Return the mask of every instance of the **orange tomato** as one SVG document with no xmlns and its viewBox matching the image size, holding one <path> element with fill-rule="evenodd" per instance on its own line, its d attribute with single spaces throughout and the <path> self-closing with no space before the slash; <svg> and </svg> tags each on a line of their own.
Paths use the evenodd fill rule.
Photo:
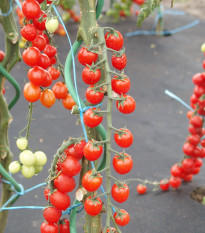
<svg viewBox="0 0 205 233">
<path fill-rule="evenodd" d="M 69 94 L 66 95 L 68 96 L 64 99 L 63 100 L 62 102 L 64 107 L 69 110 L 71 110 L 74 105 L 76 105 L 76 104 L 73 99 L 71 95 Z"/>
<path fill-rule="evenodd" d="M 48 108 L 52 107 L 52 106 L 55 102 L 55 98 L 56 100 L 54 93 L 49 89 L 47 89 L 42 92 L 40 97 L 40 101 L 42 105 Z"/>
</svg>

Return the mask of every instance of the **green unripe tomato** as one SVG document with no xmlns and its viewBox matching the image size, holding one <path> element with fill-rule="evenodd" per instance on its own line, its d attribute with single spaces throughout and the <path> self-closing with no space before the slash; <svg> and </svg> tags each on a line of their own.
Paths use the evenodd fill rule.
<svg viewBox="0 0 205 233">
<path fill-rule="evenodd" d="M 62 19 L 64 22 L 69 20 L 71 17 L 70 13 L 68 12 L 63 12 L 62 17 Z"/>
<path fill-rule="evenodd" d="M 25 150 L 21 152 L 19 156 L 19 158 L 22 164 L 26 166 L 33 166 L 35 163 L 35 157 L 33 153 L 29 150 Z"/>
<path fill-rule="evenodd" d="M 10 163 L 9 168 L 9 172 L 13 174 L 14 174 L 20 171 L 21 170 L 21 166 L 19 162 L 18 161 L 14 161 Z"/>
<path fill-rule="evenodd" d="M 29 179 L 30 178 L 34 176 L 35 174 L 35 170 L 34 166 L 28 166 L 30 167 L 23 165 L 22 164 L 21 172 L 24 177 Z"/>
<path fill-rule="evenodd" d="M 25 150 L 27 148 L 28 144 L 28 140 L 24 137 L 20 138 L 18 138 L 16 142 L 17 147 L 21 150 Z"/>
<path fill-rule="evenodd" d="M 201 50 L 204 54 L 205 50 L 205 43 L 203 43 L 201 47 Z"/>
<path fill-rule="evenodd" d="M 121 10 L 121 5 L 119 3 L 115 2 L 113 5 L 113 9 L 114 8 L 118 10 Z"/>
<path fill-rule="evenodd" d="M 34 153 L 35 159 L 35 166 L 44 166 L 46 164 L 47 160 L 47 158 L 44 152 L 40 151 L 38 151 Z"/>
<path fill-rule="evenodd" d="M 58 19 L 56 18 L 50 18 L 46 20 L 45 26 L 47 31 L 51 33 L 54 33 L 58 27 Z"/>
<path fill-rule="evenodd" d="M 34 167 L 35 169 L 35 174 L 37 174 L 41 172 L 43 168 L 43 166 L 36 166 Z"/>
</svg>

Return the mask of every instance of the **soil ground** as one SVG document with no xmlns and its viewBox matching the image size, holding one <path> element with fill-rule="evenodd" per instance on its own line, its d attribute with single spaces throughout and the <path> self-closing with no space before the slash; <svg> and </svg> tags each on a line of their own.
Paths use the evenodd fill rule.
<svg viewBox="0 0 205 233">
<path fill-rule="evenodd" d="M 121 179 L 136 177 L 154 181 L 169 177 L 170 167 L 183 158 L 182 147 L 188 133 L 188 121 L 186 117 L 187 109 L 164 94 L 166 88 L 179 96 L 188 103 L 194 87 L 191 81 L 192 75 L 198 72 L 202 72 L 203 55 L 200 51 L 200 47 L 204 40 L 205 20 L 202 19 L 199 25 L 193 28 L 168 37 L 146 36 L 136 36 L 125 38 L 125 45 L 128 63 L 124 73 L 130 77 L 132 84 L 129 94 L 135 98 L 137 105 L 135 113 L 127 116 L 120 113 L 113 106 L 113 120 L 116 128 L 126 125 L 134 134 L 134 144 L 125 151 L 133 156 L 134 166 L 129 175 L 119 176 L 113 170 L 113 175 Z M 148 193 L 140 197 L 136 192 L 136 183 L 130 183 L 130 196 L 127 202 L 118 206 L 129 211 L 131 219 L 130 224 L 123 228 L 121 232 L 132 233 L 171 233 L 175 232 L 184 233 L 204 233 L 205 223 L 204 219 L 205 207 L 197 202 L 190 198 L 190 193 L 196 188 L 204 185 L 205 170 L 202 166 L 201 173 L 190 183 L 184 183 L 179 190 L 171 190 L 167 192 L 151 192 L 152 187 L 148 185 Z M 61 103 L 57 101 L 53 109 L 46 109 L 38 103 L 35 104 L 34 113 L 31 129 L 30 147 L 34 150 L 43 150 L 48 156 L 48 162 L 43 171 L 39 175 L 29 180 L 24 179 L 20 174 L 14 176 L 19 182 L 24 185 L 25 189 L 44 181 L 48 175 L 48 171 L 53 155 L 64 140 L 70 136 L 75 137 L 82 135 L 82 130 L 80 126 L 76 126 L 76 116 L 73 116 L 62 107 Z M 41 210 L 11 210 L 9 216 L 9 220 L 5 233 L 37 233 L 43 218 Z M 29 105 L 22 96 L 11 112 L 13 119 L 9 132 L 11 147 L 14 155 L 14 159 L 18 159 L 18 151 L 14 143 L 20 130 L 27 124 L 25 119 Z M 15 206 L 28 205 L 36 205 L 43 206 L 47 205 L 42 194 L 44 189 L 40 188 L 23 196 L 16 202 Z M 184 16 L 165 16 L 165 26 L 167 30 L 179 27 L 194 21 L 196 17 L 188 14 Z M 136 17 L 133 16 L 117 24 L 106 23 L 124 33 L 136 30 Z M 22 89 L 27 76 L 27 69 L 22 62 L 15 66 L 11 73 L 21 85 Z M 69 49 L 67 38 L 55 36 L 61 61 L 64 62 Z M 82 66 L 76 61 L 79 92 L 83 99 L 86 86 L 81 81 Z M 76 25 L 68 24 L 68 30 L 74 42 L 77 29 Z M 84 212 L 80 213 L 77 223 L 78 233 L 83 232 L 81 225 L 84 220 Z M 14 94 L 13 88 L 6 84 L 6 99 L 10 100 Z M 153 22 L 152 17 L 144 22 L 142 29 L 151 29 Z M 4 49 L 3 40 L 3 33 L 1 29 L 0 34 L 0 49 Z M 71 194 L 71 198 L 73 201 L 75 195 Z M 118 151 L 120 147 L 114 146 Z"/>
</svg>

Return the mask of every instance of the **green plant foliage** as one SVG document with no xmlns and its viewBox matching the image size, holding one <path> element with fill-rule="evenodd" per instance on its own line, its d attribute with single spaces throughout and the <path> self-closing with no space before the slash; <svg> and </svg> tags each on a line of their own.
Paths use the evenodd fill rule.
<svg viewBox="0 0 205 233">
<path fill-rule="evenodd" d="M 138 16 L 137 25 L 140 26 L 141 26 L 142 23 L 145 19 L 146 18 L 158 7 L 160 6 L 160 4 L 161 0 L 146 0 L 146 1 L 143 7 L 141 8 L 140 13 Z"/>
</svg>

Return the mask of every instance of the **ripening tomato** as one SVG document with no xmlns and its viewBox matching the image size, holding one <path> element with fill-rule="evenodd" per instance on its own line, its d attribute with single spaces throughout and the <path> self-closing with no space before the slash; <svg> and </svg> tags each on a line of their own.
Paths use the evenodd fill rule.
<svg viewBox="0 0 205 233">
<path fill-rule="evenodd" d="M 48 56 L 46 54 L 42 53 L 41 54 L 41 55 L 38 65 L 44 69 L 47 69 L 50 65 L 50 60 Z"/>
<path fill-rule="evenodd" d="M 113 166 L 116 172 L 120 174 L 125 174 L 130 172 L 133 166 L 133 161 L 131 157 L 132 156 L 130 156 L 126 153 L 122 153 L 121 152 L 122 156 L 118 155 L 115 155 L 113 159 Z"/>
<path fill-rule="evenodd" d="M 118 51 L 123 47 L 123 41 L 124 43 L 122 35 L 119 31 L 115 31 L 114 33 L 110 32 L 108 32 L 105 34 L 105 38 L 106 44 L 107 47 L 112 49 Z"/>
<path fill-rule="evenodd" d="M 91 199 L 91 196 L 87 198 L 86 199 L 84 203 L 84 208 L 87 214 L 92 215 L 90 216 L 95 216 L 99 214 L 101 212 L 102 208 L 102 202 L 100 198 L 98 197 L 95 199 Z"/>
<path fill-rule="evenodd" d="M 48 71 L 50 74 L 52 78 L 52 80 L 55 80 L 59 78 L 60 76 L 60 71 L 57 69 L 51 66 L 48 68 Z"/>
<path fill-rule="evenodd" d="M 142 195 L 146 193 L 147 189 L 146 185 L 142 184 L 138 184 L 136 189 L 138 193 L 138 194 Z"/>
<path fill-rule="evenodd" d="M 167 191 L 169 188 L 169 180 L 165 179 L 164 179 L 160 181 L 160 185 L 159 185 L 161 190 L 163 191 Z"/>
<path fill-rule="evenodd" d="M 97 83 L 100 79 L 101 77 L 101 73 L 100 69 L 95 69 L 97 70 L 93 71 L 88 67 L 86 66 L 83 70 L 82 74 L 82 78 L 85 83 L 89 85 L 93 85 Z"/>
<path fill-rule="evenodd" d="M 197 128 L 201 128 L 203 123 L 203 121 L 202 117 L 201 117 L 197 115 L 193 116 L 190 120 L 190 124 Z"/>
<path fill-rule="evenodd" d="M 43 51 L 46 46 L 47 43 L 45 38 L 41 35 L 37 35 L 35 39 L 32 41 L 32 45 L 35 47 L 36 47 L 41 51 Z"/>
<path fill-rule="evenodd" d="M 30 102 L 35 102 L 39 99 L 41 94 L 41 90 L 39 86 L 37 86 L 34 84 L 30 83 L 26 83 L 24 87 L 23 92 L 25 99 Z"/>
<path fill-rule="evenodd" d="M 23 61 L 29 66 L 37 66 L 41 56 L 41 53 L 39 49 L 35 47 L 30 47 L 25 50 L 24 51 L 22 55 Z"/>
<path fill-rule="evenodd" d="M 117 108 L 121 113 L 125 114 L 129 114 L 133 112 L 134 112 L 136 105 L 134 98 L 128 95 L 123 95 L 124 100 L 121 101 L 117 101 L 116 104 Z"/>
<path fill-rule="evenodd" d="M 181 179 L 178 177 L 170 177 L 169 182 L 170 186 L 175 189 L 179 188 L 181 184 Z"/>
<path fill-rule="evenodd" d="M 47 31 L 51 33 L 53 33 L 57 30 L 59 23 L 58 24 L 58 19 L 56 18 L 47 18 L 46 21 L 45 26 Z"/>
<path fill-rule="evenodd" d="M 182 172 L 182 168 L 177 164 L 174 164 L 171 168 L 171 175 L 175 177 L 181 177 Z"/>
<path fill-rule="evenodd" d="M 57 84 L 56 82 L 52 88 L 52 90 L 54 94 L 57 99 L 65 99 L 67 96 L 68 90 L 66 84 L 62 82 L 57 82 Z"/>
<path fill-rule="evenodd" d="M 60 210 L 66 210 L 70 205 L 70 197 L 65 193 L 63 193 L 61 192 L 57 190 L 53 192 L 50 196 L 50 203 L 55 207 Z"/>
<path fill-rule="evenodd" d="M 84 147 L 83 151 L 85 158 L 89 160 L 90 161 L 94 161 L 98 159 L 102 154 L 103 150 L 103 147 L 100 145 L 94 145 L 93 141 L 89 141 Z"/>
<path fill-rule="evenodd" d="M 81 169 L 81 166 L 80 162 L 76 159 L 70 156 L 66 156 L 68 157 L 60 164 L 60 166 L 64 174 L 70 176 L 75 176 L 79 173 Z"/>
<path fill-rule="evenodd" d="M 29 69 L 28 74 L 28 78 L 30 82 L 38 86 L 42 86 L 45 83 L 46 79 L 46 73 L 44 69 L 38 66 L 34 66 L 33 68 Z"/>
<path fill-rule="evenodd" d="M 102 176 L 98 173 L 93 175 L 93 174 L 92 170 L 91 170 L 84 174 L 82 181 L 82 184 L 85 189 L 89 192 L 94 192 L 101 186 L 102 182 Z"/>
<path fill-rule="evenodd" d="M 46 20 L 47 16 L 47 15 L 44 11 L 40 11 L 40 14 L 38 15 L 39 16 L 33 19 L 33 23 L 36 28 L 37 29 L 41 31 L 42 31 L 46 30 L 45 25 Z M 43 19 L 40 23 L 38 20 L 43 14 Z M 49 43 L 49 40 L 46 42 Z"/>
<path fill-rule="evenodd" d="M 127 63 L 127 58 L 125 54 L 124 53 L 121 57 L 117 57 L 114 53 L 111 60 L 112 62 L 112 66 L 117 69 L 120 70 L 124 69 Z"/>
<path fill-rule="evenodd" d="M 120 77 L 116 76 L 113 77 L 111 81 L 112 89 L 115 92 L 120 95 L 122 94 L 126 94 L 129 91 L 131 83 L 130 85 L 130 79 L 126 76 L 124 74 L 124 78 L 122 80 Z"/>
<path fill-rule="evenodd" d="M 64 193 L 71 192 L 75 189 L 76 183 L 73 177 L 65 175 L 66 174 L 62 173 L 60 174 L 59 174 L 57 178 L 54 179 L 54 185 L 59 191 Z"/>
<path fill-rule="evenodd" d="M 40 7 L 39 3 L 35 0 L 27 0 L 23 2 L 22 7 L 22 11 L 25 17 L 29 19 L 33 19 L 39 16 L 40 12 Z"/>
<path fill-rule="evenodd" d="M 193 115 L 193 111 L 188 111 L 187 114 L 187 118 L 190 119 L 191 119 L 192 115 Z"/>
<path fill-rule="evenodd" d="M 114 217 L 116 223 L 121 226 L 124 226 L 128 224 L 130 220 L 130 216 L 129 216 L 128 212 L 122 209 L 120 209 L 120 213 L 115 212 L 113 217 Z"/>
<path fill-rule="evenodd" d="M 111 191 L 112 196 L 115 201 L 121 203 L 125 202 L 128 199 L 129 195 L 129 188 L 127 184 L 123 183 L 119 184 L 120 185 L 115 184 L 113 185 Z"/>
<path fill-rule="evenodd" d="M 57 52 L 57 51 L 56 47 L 53 46 L 49 44 L 47 44 L 43 52 L 50 58 L 55 56 Z"/>
<path fill-rule="evenodd" d="M 28 24 L 26 25 L 22 28 L 20 32 L 23 38 L 24 38 L 28 41 L 33 41 L 37 36 L 37 31 L 34 25 L 32 24 Z"/>
<path fill-rule="evenodd" d="M 115 132 L 114 137 L 114 139 L 117 145 L 121 147 L 126 148 L 132 145 L 133 141 L 133 136 L 131 132 L 129 131 L 131 130 L 120 128 L 119 130 Z"/>
<path fill-rule="evenodd" d="M 57 224 L 52 224 L 44 222 L 41 224 L 41 225 L 40 229 L 41 233 L 58 233 L 59 232 L 59 228 Z"/>
<path fill-rule="evenodd" d="M 88 49 L 84 47 L 82 47 L 79 52 L 78 55 L 78 59 L 81 64 L 85 66 L 88 65 L 92 65 L 92 63 L 95 63 L 97 61 L 98 55 L 95 53 L 88 51 Z"/>
<path fill-rule="evenodd" d="M 62 211 L 54 207 L 51 206 L 46 208 L 43 211 L 43 215 L 45 219 L 47 222 L 52 224 L 54 223 L 58 223 L 59 220 L 62 214 Z"/>
<path fill-rule="evenodd" d="M 45 89 L 45 90 L 41 92 L 40 101 L 42 105 L 48 108 L 52 107 L 54 105 L 55 101 L 55 96 L 53 92 L 49 89 Z"/>
<path fill-rule="evenodd" d="M 104 117 L 99 115 L 100 111 L 99 110 L 99 114 L 98 112 L 94 112 L 95 108 L 91 108 L 87 110 L 86 110 L 84 114 L 83 119 L 85 125 L 91 128 L 93 128 L 97 126 L 102 122 L 103 118 Z"/>
<path fill-rule="evenodd" d="M 74 107 L 73 106 L 77 105 L 76 104 L 71 95 L 68 93 L 65 99 L 62 100 L 62 103 L 64 107 L 65 108 L 69 110 L 70 110 Z"/>
<path fill-rule="evenodd" d="M 69 220 L 65 219 L 64 219 L 60 221 L 59 225 L 60 233 L 70 233 L 70 224 Z"/>
<path fill-rule="evenodd" d="M 96 105 L 97 103 L 98 105 L 101 101 L 102 103 L 102 101 L 104 97 L 104 92 L 102 88 L 99 88 L 99 90 L 94 90 L 93 87 L 94 89 L 94 85 L 90 86 L 89 86 L 86 91 L 86 95 L 85 93 L 86 98 L 88 101 L 89 102 Z"/>
</svg>

